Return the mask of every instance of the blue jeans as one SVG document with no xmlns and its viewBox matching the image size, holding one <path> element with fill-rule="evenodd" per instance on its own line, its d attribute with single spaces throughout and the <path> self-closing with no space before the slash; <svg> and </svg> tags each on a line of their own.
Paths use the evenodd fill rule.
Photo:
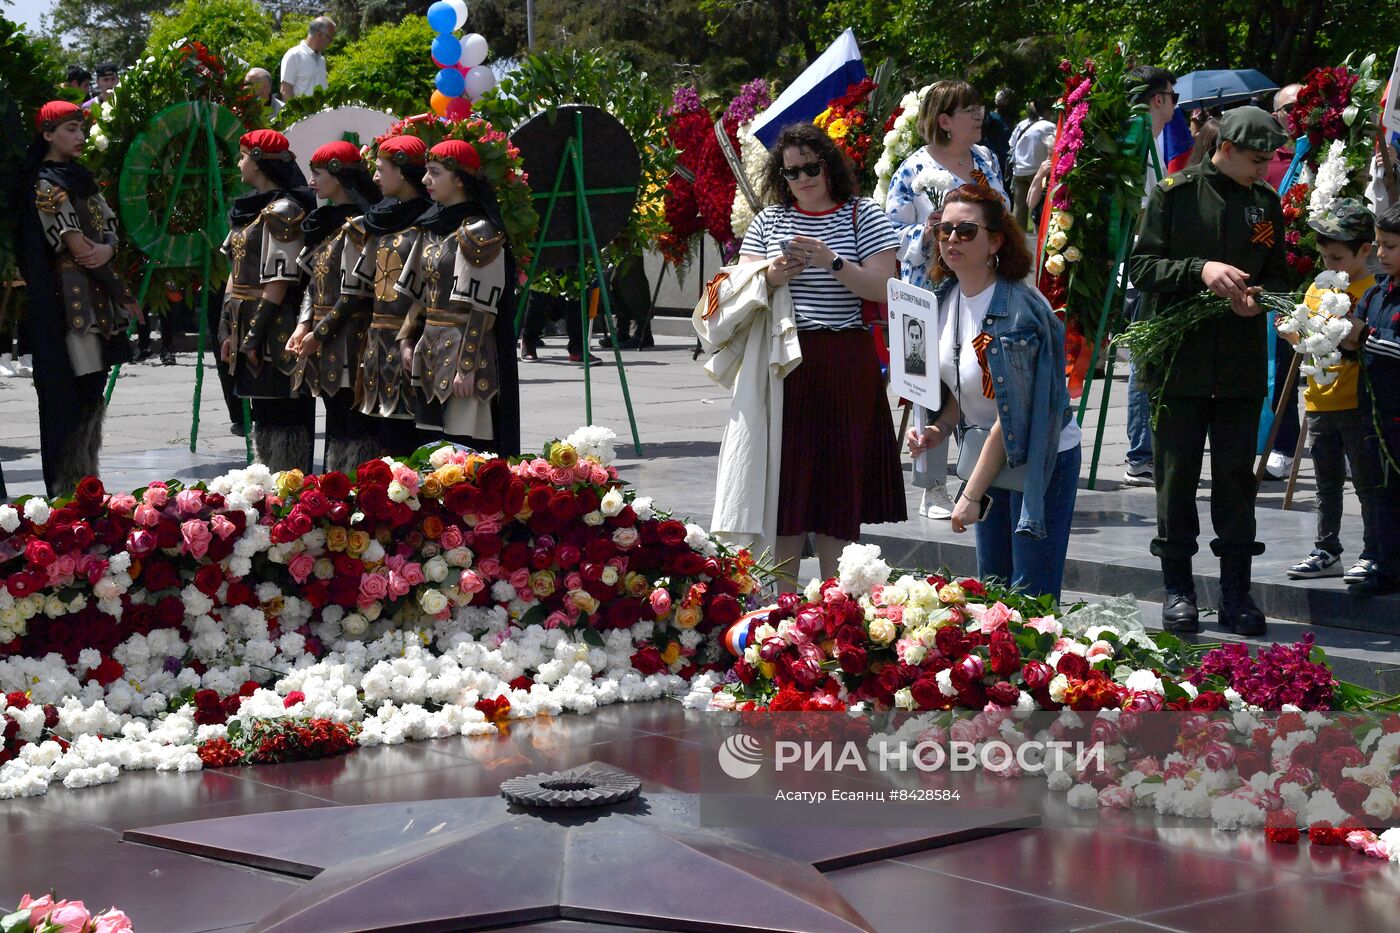
<svg viewBox="0 0 1400 933">
<path fill-rule="evenodd" d="M 1290 458 L 1294 457 L 1301 429 L 1298 407 L 1298 383 L 1305 383 L 1305 377 L 1299 376 L 1291 389 L 1288 401 L 1283 410 L 1279 427 L 1272 450 Z M 1280 337 L 1276 337 L 1274 373 L 1274 388 L 1271 401 L 1272 407 L 1276 408 L 1283 393 L 1283 389 L 1294 351 L 1291 345 Z"/>
<path fill-rule="evenodd" d="M 1045 496 L 1044 508 L 1047 536 L 1038 540 L 1012 533 L 1022 505 L 1022 493 L 993 488 L 989 492 L 994 502 L 985 520 L 975 525 L 979 577 L 997 579 L 1032 597 L 1049 594 L 1058 602 L 1060 598 L 1067 550 L 1076 499 L 1081 461 L 1081 448 L 1076 446 L 1059 453 Z"/>
<path fill-rule="evenodd" d="M 1128 445 L 1126 460 L 1131 467 L 1139 467 L 1153 463 L 1154 459 L 1150 418 L 1150 404 L 1148 392 L 1139 382 L 1136 367 L 1130 359 L 1128 375 L 1127 426 Z M 1125 310 L 1126 316 L 1136 322 L 1141 304 L 1141 293 L 1131 289 Z"/>
</svg>

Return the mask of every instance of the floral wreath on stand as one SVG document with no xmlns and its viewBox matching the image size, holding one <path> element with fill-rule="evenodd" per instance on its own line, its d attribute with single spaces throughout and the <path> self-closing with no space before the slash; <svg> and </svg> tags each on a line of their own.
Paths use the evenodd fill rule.
<svg viewBox="0 0 1400 933">
<path fill-rule="evenodd" d="M 658 245 L 665 259 L 681 271 L 689 265 L 700 234 L 704 232 L 704 223 L 699 211 L 695 186 L 701 151 L 707 134 L 712 133 L 712 120 L 701 102 L 697 89 L 692 84 L 675 88 L 672 105 L 664 112 L 669 119 L 665 131 L 669 145 L 675 154 L 674 171 L 666 183 L 662 211 L 669 231 L 660 237 Z"/>
</svg>

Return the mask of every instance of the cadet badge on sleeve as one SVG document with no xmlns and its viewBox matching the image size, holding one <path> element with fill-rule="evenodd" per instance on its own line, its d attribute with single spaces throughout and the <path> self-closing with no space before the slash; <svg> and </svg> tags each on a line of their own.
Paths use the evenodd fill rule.
<svg viewBox="0 0 1400 933">
<path fill-rule="evenodd" d="M 1265 219 L 1265 211 L 1259 207 L 1249 207 L 1245 212 L 1247 221 L 1251 229 L 1251 243 L 1260 244 L 1268 248 L 1273 248 L 1276 235 L 1273 221 Z"/>
</svg>

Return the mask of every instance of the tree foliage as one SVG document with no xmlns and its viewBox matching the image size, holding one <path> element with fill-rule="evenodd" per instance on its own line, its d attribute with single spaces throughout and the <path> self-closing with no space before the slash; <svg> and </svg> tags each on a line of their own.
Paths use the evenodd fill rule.
<svg viewBox="0 0 1400 933">
<path fill-rule="evenodd" d="M 101 62 L 113 61 L 126 66 L 134 63 L 144 49 L 152 18 L 175 5 L 171 0 L 58 0 L 48 19 L 49 33 L 62 41 L 77 63 L 82 63 L 90 69 Z"/>
</svg>

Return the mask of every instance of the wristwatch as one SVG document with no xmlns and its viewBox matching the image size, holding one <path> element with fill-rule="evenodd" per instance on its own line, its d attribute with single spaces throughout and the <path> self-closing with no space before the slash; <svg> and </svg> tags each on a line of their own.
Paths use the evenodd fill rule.
<svg viewBox="0 0 1400 933">
<path fill-rule="evenodd" d="M 834 257 L 831 263 L 830 268 L 832 272 L 836 272 L 843 268 L 844 264 L 844 259 L 838 255 Z"/>
</svg>

